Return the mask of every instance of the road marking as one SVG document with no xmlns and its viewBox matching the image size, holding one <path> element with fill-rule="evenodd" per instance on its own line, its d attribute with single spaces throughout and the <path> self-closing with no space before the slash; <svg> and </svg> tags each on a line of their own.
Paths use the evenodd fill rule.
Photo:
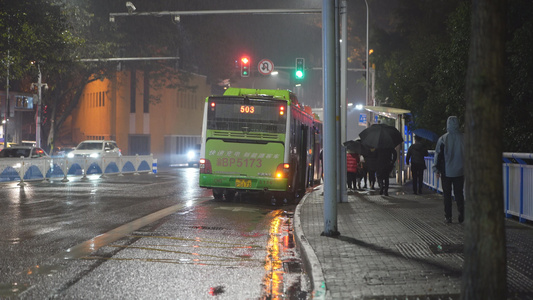
<svg viewBox="0 0 533 300">
<path fill-rule="evenodd" d="M 259 210 L 254 208 L 240 207 L 218 207 L 214 209 L 217 209 L 228 210 L 236 212 L 242 211 L 247 212 L 255 212 Z"/>
<path fill-rule="evenodd" d="M 148 215 L 118 227 L 68 249 L 54 256 L 53 258 L 64 259 L 75 259 L 86 256 L 95 251 L 130 234 L 134 231 L 140 228 L 174 213 L 179 210 L 189 206 L 187 203 L 184 203 L 171 206 Z M 200 201 L 195 203 L 198 205 L 209 200 L 195 199 Z"/>
</svg>

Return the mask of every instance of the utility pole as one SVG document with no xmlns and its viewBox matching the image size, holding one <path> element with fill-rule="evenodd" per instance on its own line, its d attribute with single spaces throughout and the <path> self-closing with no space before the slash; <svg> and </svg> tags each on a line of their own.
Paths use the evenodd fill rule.
<svg viewBox="0 0 533 300">
<path fill-rule="evenodd" d="M 340 65 L 340 131 L 340 139 L 337 143 L 340 145 L 347 141 L 347 97 L 346 93 L 347 79 L 347 44 L 348 40 L 347 35 L 347 0 L 341 0 L 341 6 L 339 9 L 339 13 L 341 21 L 341 36 L 339 45 Z M 346 147 L 339 147 L 340 154 L 339 159 L 340 164 L 338 168 L 340 171 L 339 177 L 340 183 L 339 198 L 338 202 L 348 202 L 347 187 L 344 183 L 347 182 L 347 178 Z"/>
</svg>

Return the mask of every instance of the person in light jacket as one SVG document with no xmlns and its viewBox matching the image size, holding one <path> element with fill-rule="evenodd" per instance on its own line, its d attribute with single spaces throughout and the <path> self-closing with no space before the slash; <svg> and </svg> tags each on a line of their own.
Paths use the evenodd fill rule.
<svg viewBox="0 0 533 300">
<path fill-rule="evenodd" d="M 463 191 L 464 185 L 464 150 L 463 135 L 459 129 L 459 119 L 455 116 L 450 116 L 447 120 L 447 132 L 438 139 L 436 147 L 433 165 L 433 169 L 442 180 L 444 203 L 445 223 L 452 223 L 452 188 L 457 205 L 458 213 L 458 222 L 461 223 L 464 221 L 464 195 Z M 444 168 L 438 168 L 437 163 L 442 152 L 444 160 Z"/>
</svg>

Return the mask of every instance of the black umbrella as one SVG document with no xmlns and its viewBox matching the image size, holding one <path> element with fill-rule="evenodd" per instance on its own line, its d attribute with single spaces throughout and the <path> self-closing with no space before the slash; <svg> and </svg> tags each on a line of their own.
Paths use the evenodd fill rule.
<svg viewBox="0 0 533 300">
<path fill-rule="evenodd" d="M 351 153 L 355 153 L 363 155 L 368 152 L 368 148 L 362 144 L 361 140 L 359 139 L 357 140 L 351 140 L 347 141 L 344 143 L 343 144 L 347 149 L 347 151 Z"/>
<path fill-rule="evenodd" d="M 427 129 L 420 128 L 413 131 L 414 136 L 415 135 L 430 141 L 433 142 L 437 142 L 437 141 L 439 137 L 437 134 Z"/>
<path fill-rule="evenodd" d="M 400 132 L 394 127 L 384 124 L 375 124 L 362 131 L 359 135 L 361 139 L 362 144 L 370 148 L 393 148 L 400 144 L 403 140 Z"/>
</svg>

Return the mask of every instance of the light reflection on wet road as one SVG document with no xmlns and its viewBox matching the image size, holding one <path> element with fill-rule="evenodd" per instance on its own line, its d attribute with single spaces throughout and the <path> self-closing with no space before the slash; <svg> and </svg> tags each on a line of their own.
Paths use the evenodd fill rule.
<svg viewBox="0 0 533 300">
<path fill-rule="evenodd" d="M 31 183 L 22 188 L 11 183 L 2 184 L 0 192 L 0 244 L 3 254 L 0 260 L 0 297 L 83 299 L 105 298 L 118 299 L 130 298 L 143 299 L 161 298 L 180 299 L 267 299 L 281 298 L 305 299 L 307 279 L 300 269 L 291 268 L 299 258 L 292 241 L 291 223 L 291 207 L 283 207 L 287 212 L 251 198 L 241 203 L 214 202 L 208 190 L 198 188 L 198 168 L 176 168 L 154 175 L 95 178 L 85 181 L 75 179 L 65 183 L 59 181 Z"/>
</svg>

